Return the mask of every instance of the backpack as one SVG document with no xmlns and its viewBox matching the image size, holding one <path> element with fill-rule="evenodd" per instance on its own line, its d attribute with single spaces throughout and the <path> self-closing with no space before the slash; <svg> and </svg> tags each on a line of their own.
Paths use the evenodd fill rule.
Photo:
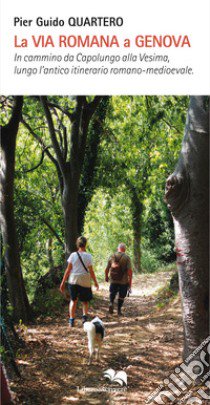
<svg viewBox="0 0 210 405">
<path fill-rule="evenodd" d="M 120 263 L 121 259 L 122 258 L 124 254 L 123 254 L 119 257 L 118 257 L 115 255 L 114 254 L 111 260 L 110 275 L 110 276 L 113 281 L 121 281 L 121 278 L 122 280 L 124 274 L 124 270 L 122 268 Z"/>
</svg>

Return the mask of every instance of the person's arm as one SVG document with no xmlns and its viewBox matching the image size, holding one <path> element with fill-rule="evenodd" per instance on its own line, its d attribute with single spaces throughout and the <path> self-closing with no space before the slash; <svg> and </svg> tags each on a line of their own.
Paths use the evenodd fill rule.
<svg viewBox="0 0 210 405">
<path fill-rule="evenodd" d="M 94 272 L 93 267 L 91 264 L 89 267 L 88 265 L 88 268 L 90 272 L 90 276 L 94 282 L 94 284 L 97 290 L 99 289 L 99 286 Z"/>
<path fill-rule="evenodd" d="M 105 270 L 105 281 L 108 282 L 109 280 L 109 273 L 111 264 L 110 266 L 110 261 L 109 259 L 107 266 Z"/>
<path fill-rule="evenodd" d="M 60 285 L 60 290 L 63 294 L 65 287 L 65 283 L 69 276 L 71 272 L 72 268 L 72 263 L 69 263 L 65 271 L 62 281 Z"/>
<path fill-rule="evenodd" d="M 132 268 L 129 268 L 128 273 L 129 286 L 130 290 L 132 286 L 132 276 L 133 272 L 132 274 Z"/>
</svg>

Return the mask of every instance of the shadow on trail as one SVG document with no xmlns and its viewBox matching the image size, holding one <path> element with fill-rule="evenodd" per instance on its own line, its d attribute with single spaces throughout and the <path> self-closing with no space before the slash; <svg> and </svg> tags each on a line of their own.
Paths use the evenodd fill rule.
<svg viewBox="0 0 210 405">
<path fill-rule="evenodd" d="M 16 403 L 31 405 L 76 403 L 81 404 L 144 404 L 147 397 L 163 380 L 181 360 L 182 335 L 181 316 L 178 302 L 173 308 L 172 313 L 169 309 L 158 311 L 153 297 L 149 296 L 133 295 L 126 300 L 124 308 L 124 315 L 119 318 L 116 313 L 112 315 L 108 314 L 108 289 L 106 285 L 97 294 L 90 309 L 90 317 L 99 316 L 105 324 L 106 334 L 102 351 L 102 358 L 99 365 L 94 361 L 91 367 L 87 365 L 88 358 L 87 337 L 82 327 L 81 308 L 78 308 L 77 317 L 75 328 L 68 328 L 68 308 L 67 304 L 61 310 L 60 315 L 45 318 L 44 322 L 31 324 L 26 335 L 26 348 L 19 354 L 18 363 L 24 378 L 22 382 L 13 381 L 12 388 L 16 394 Z M 104 378 L 103 372 L 110 368 L 127 372 L 128 384 L 126 391 L 121 391 L 118 383 L 111 382 Z M 140 276 L 135 283 L 135 289 L 141 289 Z M 117 388 L 117 392 L 108 392 L 104 390 Z M 89 391 L 81 391 L 85 386 Z"/>
</svg>

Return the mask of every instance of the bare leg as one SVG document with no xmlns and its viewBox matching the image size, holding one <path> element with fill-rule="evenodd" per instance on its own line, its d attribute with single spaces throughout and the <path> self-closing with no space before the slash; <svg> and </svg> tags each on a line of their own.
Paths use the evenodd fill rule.
<svg viewBox="0 0 210 405">
<path fill-rule="evenodd" d="M 77 300 L 73 301 L 74 300 L 71 300 L 69 306 L 69 312 L 70 318 L 75 318 L 76 307 L 77 305 Z"/>
<path fill-rule="evenodd" d="M 87 316 L 88 312 L 88 302 L 82 302 L 83 314 L 83 315 Z"/>
</svg>

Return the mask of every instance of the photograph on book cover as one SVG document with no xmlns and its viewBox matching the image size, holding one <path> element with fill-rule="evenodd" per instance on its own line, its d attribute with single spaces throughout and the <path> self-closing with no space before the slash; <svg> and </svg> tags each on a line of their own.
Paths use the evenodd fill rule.
<svg viewBox="0 0 210 405">
<path fill-rule="evenodd" d="M 209 342 L 208 333 L 208 126 L 209 97 L 203 96 L 1 96 L 2 195 L 1 220 L 3 238 L 2 253 L 2 356 L 16 403 L 33 404 L 79 403 L 83 404 L 120 403 L 159 403 L 168 398 L 171 402 L 188 403 L 195 397 L 205 403 L 206 397 Z"/>
<path fill-rule="evenodd" d="M 1 2 L 1 89 L 0 93 L 1 161 L 1 351 L 2 404 L 51 404 L 208 404 L 210 399 L 209 368 L 210 341 L 209 332 L 209 116 L 210 70 L 209 1 L 203 0 L 201 8 L 195 0 L 175 0 L 168 7 L 168 0 L 131 1 L 129 5 L 109 0 L 104 5 L 93 0 L 89 3 L 82 0 L 69 6 L 62 0 L 58 4 L 46 2 L 29 3 L 24 0 Z"/>
</svg>

